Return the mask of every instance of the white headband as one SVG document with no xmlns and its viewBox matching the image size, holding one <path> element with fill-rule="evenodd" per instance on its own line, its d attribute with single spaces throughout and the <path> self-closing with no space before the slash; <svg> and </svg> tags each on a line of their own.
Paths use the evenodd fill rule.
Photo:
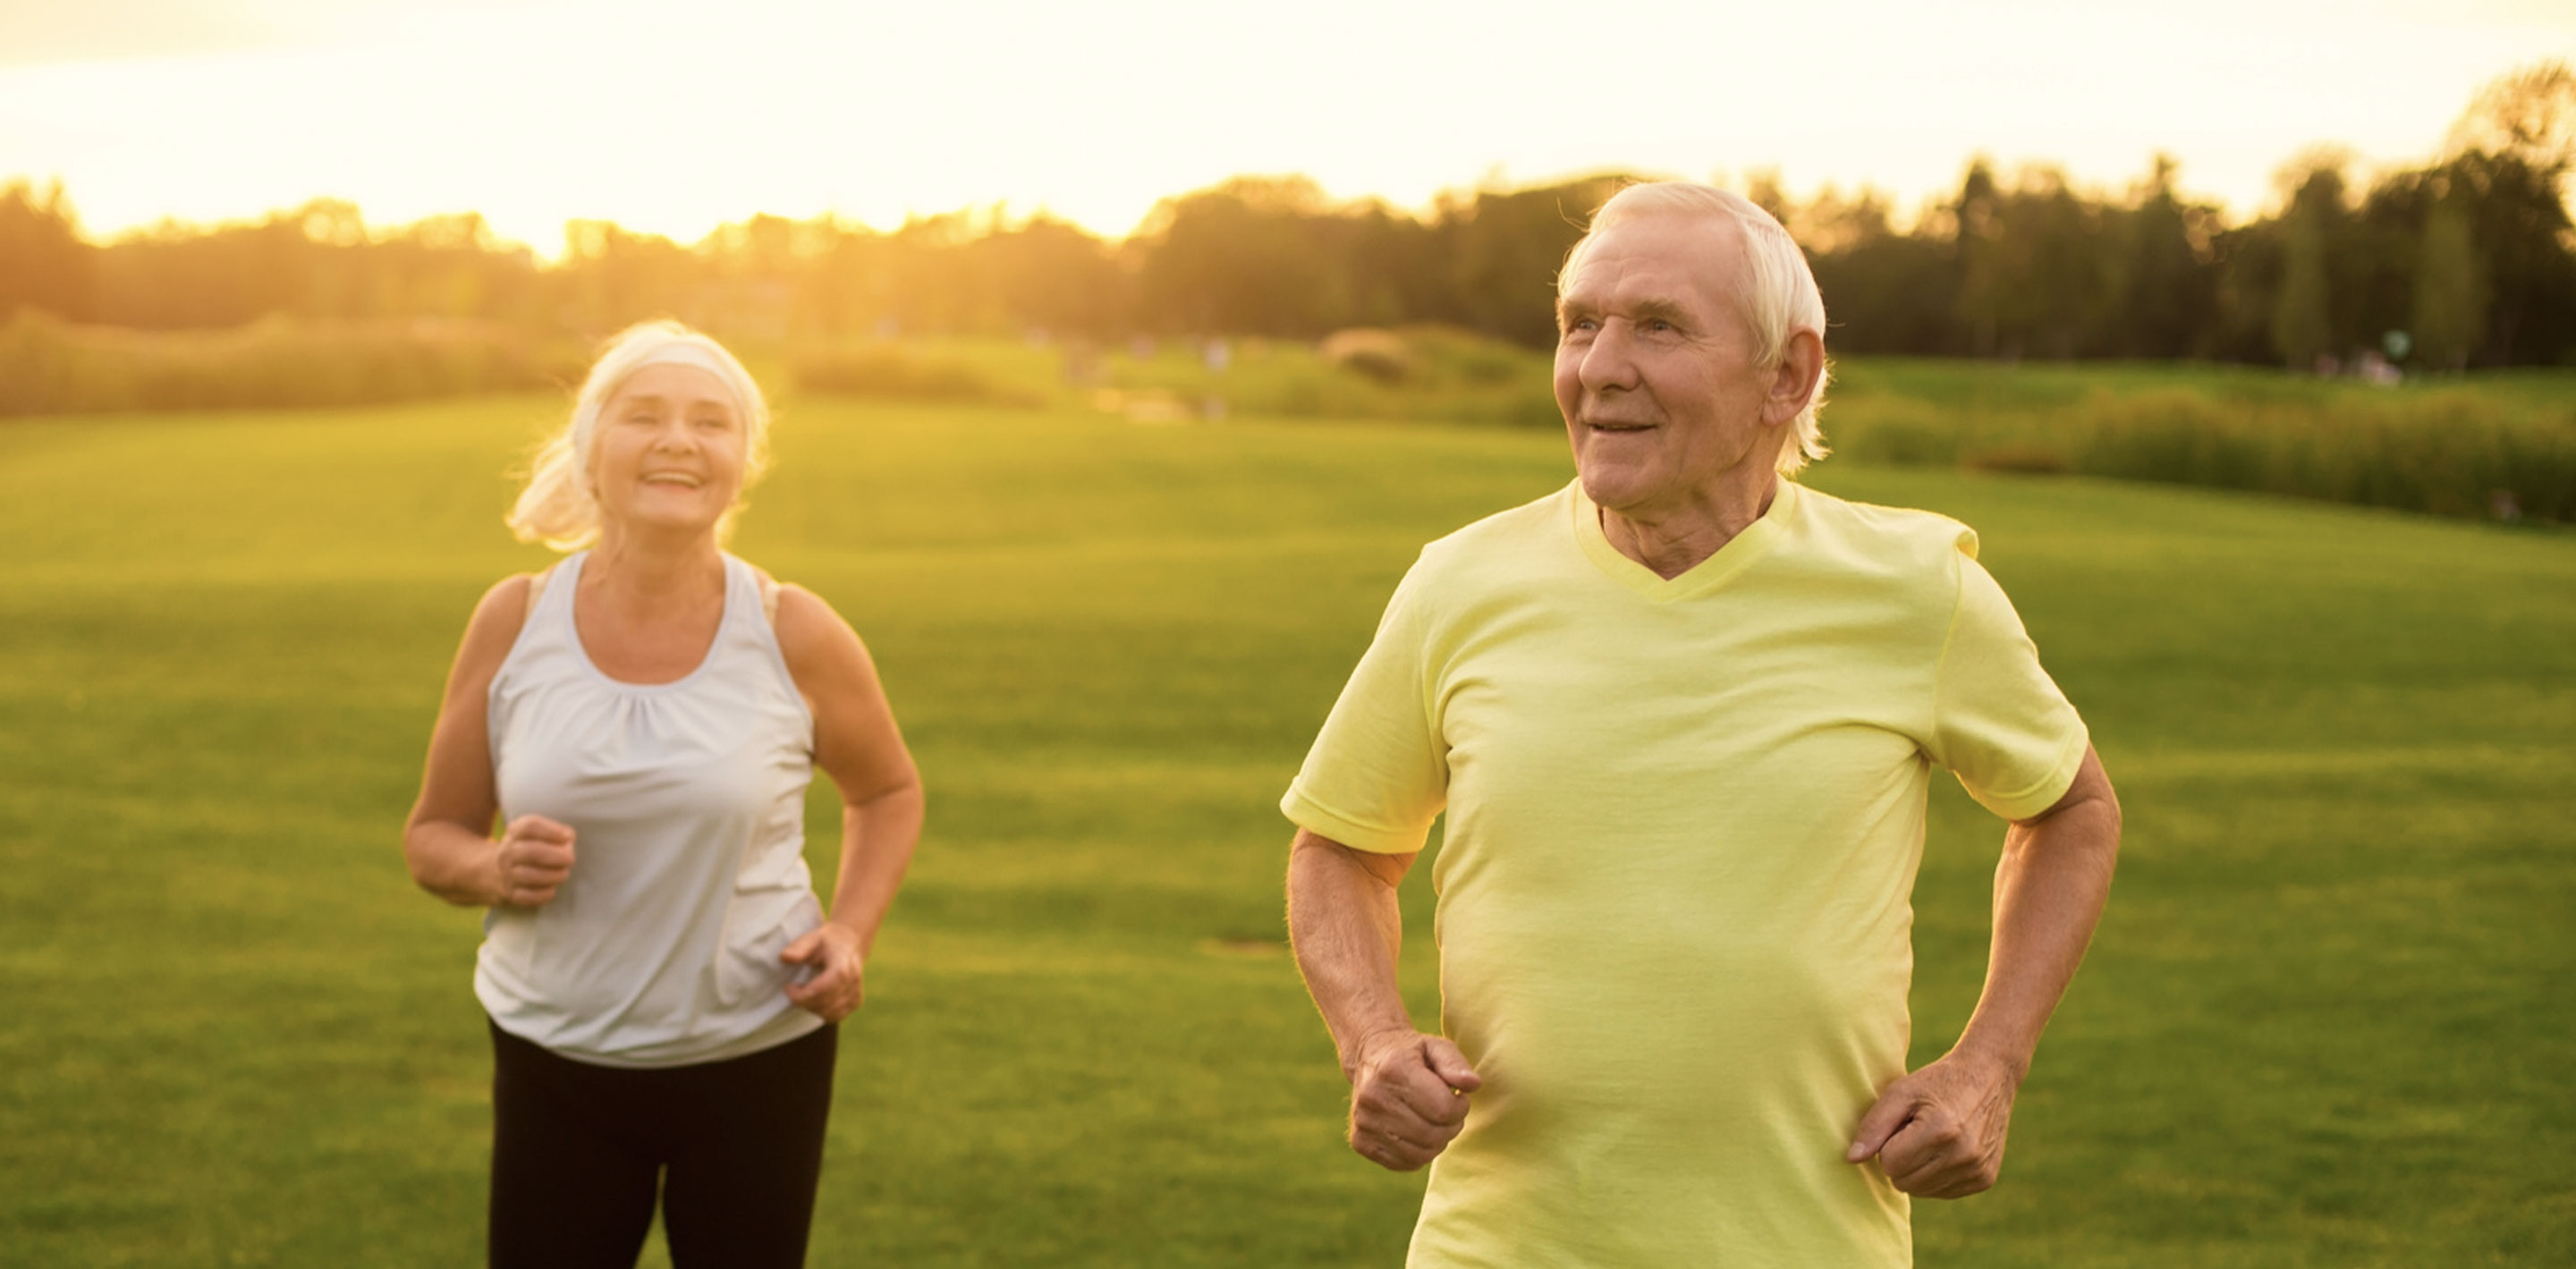
<svg viewBox="0 0 2576 1269">
<path fill-rule="evenodd" d="M 748 401 L 742 400 L 736 384 L 737 372 L 705 346 L 684 340 L 675 340 L 659 346 L 637 363 L 628 373 L 629 377 L 647 367 L 657 365 L 682 365 L 702 369 L 714 376 L 725 388 L 728 396 L 733 397 L 737 416 L 743 426 L 751 424 Z"/>
</svg>

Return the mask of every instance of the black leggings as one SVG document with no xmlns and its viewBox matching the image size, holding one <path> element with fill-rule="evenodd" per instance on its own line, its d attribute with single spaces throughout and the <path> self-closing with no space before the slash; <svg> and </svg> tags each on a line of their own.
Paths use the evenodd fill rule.
<svg viewBox="0 0 2576 1269">
<path fill-rule="evenodd" d="M 835 1063 L 837 1027 L 827 1026 L 785 1044 L 734 1059 L 675 1068 L 619 1069 L 579 1063 L 493 1027 L 495 1124 L 488 1251 L 494 1269 L 611 1267 L 631 1269 L 643 1249 L 659 1190 L 666 1237 L 674 1266 L 800 1266 L 804 1259 L 818 1180 Z"/>
</svg>

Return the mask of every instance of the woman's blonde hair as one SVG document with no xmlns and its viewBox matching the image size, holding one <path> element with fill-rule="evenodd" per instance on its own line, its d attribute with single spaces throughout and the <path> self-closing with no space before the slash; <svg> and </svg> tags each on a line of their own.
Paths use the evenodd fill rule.
<svg viewBox="0 0 2576 1269">
<path fill-rule="evenodd" d="M 1757 365 L 1766 372 L 1779 366 L 1793 331 L 1806 328 L 1822 339 L 1826 324 L 1825 307 L 1814 276 L 1802 252 L 1779 221 L 1760 206 L 1739 195 L 1710 186 L 1680 180 L 1634 183 L 1619 190 L 1594 213 L 1583 238 L 1570 250 L 1559 278 L 1559 293 L 1592 238 L 1622 218 L 1663 212 L 1724 218 L 1738 227 L 1750 278 L 1738 297 L 1756 343 Z M 1794 475 L 1810 462 L 1827 456 L 1818 418 L 1830 376 L 1830 365 L 1820 371 L 1813 395 L 1793 422 L 1793 443 L 1784 445 L 1776 467 L 1782 475 Z"/>
<path fill-rule="evenodd" d="M 693 365 L 716 374 L 732 394 L 745 436 L 744 491 L 768 468 L 769 409 L 757 384 L 736 358 L 717 341 L 678 322 L 664 319 L 634 325 L 607 340 L 578 392 L 569 420 L 535 450 L 526 484 L 505 521 L 521 542 L 539 541 L 558 551 L 576 550 L 598 539 L 602 515 L 589 480 L 600 416 L 627 378 L 651 364 Z M 738 498 L 717 525 L 718 541 L 726 539 L 744 503 Z"/>
</svg>

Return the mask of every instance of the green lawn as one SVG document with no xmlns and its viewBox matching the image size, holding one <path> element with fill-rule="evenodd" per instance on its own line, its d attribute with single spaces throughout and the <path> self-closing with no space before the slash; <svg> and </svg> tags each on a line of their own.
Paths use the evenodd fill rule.
<svg viewBox="0 0 2576 1269">
<path fill-rule="evenodd" d="M 951 411 L 811 402 L 790 409 L 736 549 L 831 598 L 871 642 L 932 791 L 930 826 L 845 1046 L 814 1259 L 816 1265 L 1332 1265 L 1398 1262 L 1421 1179 L 1380 1173 L 1340 1148 L 1338 1071 L 1278 939 L 1286 826 L 1273 804 L 1419 543 L 1563 481 L 1561 439 L 1538 431 L 1251 422 L 1149 428 L 1083 412 Z M 2576 635 L 2576 537 L 2174 489 L 1847 467 L 1830 461 L 1813 483 L 1850 497 L 1939 508 L 1975 524 L 2055 672 L 2088 716 L 2127 808 L 2128 841 L 2110 915 L 2023 1095 L 2005 1184 L 1987 1197 L 1916 1209 L 1925 1266 L 2567 1265 L 2576 1253 Z M 0 1263 L 453 1266 L 479 1260 L 489 1052 L 468 982 L 477 921 L 412 889 L 396 847 L 448 656 L 477 594 L 544 555 L 507 541 L 501 471 L 557 406 L 534 397 L 344 413 L 120 417 L 0 425 L 0 1041 Z M 1974 999 L 1997 826 L 1950 786 L 1938 791 L 1918 902 L 1917 1059 L 1937 1054 Z M 1409 989 L 1432 1016 L 1427 882 L 1407 890 Z"/>
</svg>

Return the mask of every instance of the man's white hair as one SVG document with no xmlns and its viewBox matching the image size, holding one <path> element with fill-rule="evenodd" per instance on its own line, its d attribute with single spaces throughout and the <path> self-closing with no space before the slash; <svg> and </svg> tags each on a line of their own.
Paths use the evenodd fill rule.
<svg viewBox="0 0 2576 1269">
<path fill-rule="evenodd" d="M 1778 368 L 1794 331 L 1812 330 L 1821 343 L 1827 320 L 1822 297 L 1804 254 L 1775 216 L 1740 195 L 1695 182 L 1662 181 L 1631 184 L 1618 191 L 1593 214 L 1584 236 L 1570 250 L 1558 280 L 1559 296 L 1593 237 L 1619 221 L 1640 215 L 1675 214 L 1725 218 L 1738 229 L 1750 280 L 1737 296 L 1755 342 L 1758 367 L 1765 372 Z M 1793 421 L 1794 443 L 1783 446 L 1776 468 L 1782 475 L 1796 475 L 1806 464 L 1827 454 L 1818 419 L 1830 373 L 1829 366 L 1820 372 L 1813 396 Z"/>
</svg>

